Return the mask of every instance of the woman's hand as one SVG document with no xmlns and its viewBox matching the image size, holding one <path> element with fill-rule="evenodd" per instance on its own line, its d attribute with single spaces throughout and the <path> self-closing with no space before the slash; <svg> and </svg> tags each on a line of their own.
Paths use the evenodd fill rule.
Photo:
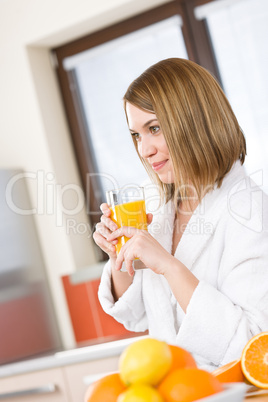
<svg viewBox="0 0 268 402">
<path fill-rule="evenodd" d="M 127 271 L 131 275 L 135 274 L 132 263 L 135 258 L 139 258 L 146 266 L 158 274 L 165 274 L 165 273 L 169 266 L 171 261 L 174 257 L 167 252 L 146 230 L 141 230 L 131 227 L 122 227 L 107 236 L 107 241 L 111 242 L 123 235 L 129 238 L 125 245 L 122 247 L 115 263 L 115 270 L 120 270 L 124 260 Z"/>
<path fill-rule="evenodd" d="M 111 214 L 111 211 L 107 203 L 100 204 L 100 208 L 103 214 L 101 217 L 101 221 L 96 225 L 96 230 L 93 235 L 93 238 L 95 242 L 104 252 L 108 254 L 109 258 L 115 261 L 117 257 L 115 245 L 118 243 L 117 237 L 121 235 L 115 236 L 112 240 L 108 239 L 111 234 L 119 228 L 114 221 L 110 218 Z M 152 222 L 153 216 L 150 212 L 147 216 L 147 220 L 148 226 Z"/>
<path fill-rule="evenodd" d="M 111 215 L 111 211 L 107 203 L 103 203 L 100 207 L 103 214 L 101 217 L 101 221 L 96 225 L 96 230 L 93 235 L 93 238 L 95 242 L 104 252 L 108 254 L 109 258 L 115 261 L 117 257 L 116 252 L 115 246 L 118 242 L 118 240 L 114 239 L 110 241 L 107 240 L 108 236 L 114 231 L 118 229 L 118 227 L 115 222 L 112 221 L 110 217 Z"/>
</svg>

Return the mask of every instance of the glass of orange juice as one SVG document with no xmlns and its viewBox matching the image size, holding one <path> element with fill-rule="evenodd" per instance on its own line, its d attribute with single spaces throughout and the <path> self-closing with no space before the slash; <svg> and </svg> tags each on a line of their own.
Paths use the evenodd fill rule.
<svg viewBox="0 0 268 402">
<path fill-rule="evenodd" d="M 147 218 L 145 204 L 144 188 L 134 185 L 128 185 L 121 188 L 107 191 L 106 194 L 107 202 L 111 211 L 111 219 L 116 223 L 118 227 L 129 226 L 143 230 L 147 230 Z M 117 254 L 121 251 L 121 247 L 130 239 L 125 236 L 118 237 L 118 243 L 115 245 Z M 141 269 L 146 268 L 143 263 L 138 259 L 133 260 L 133 269 Z"/>
</svg>

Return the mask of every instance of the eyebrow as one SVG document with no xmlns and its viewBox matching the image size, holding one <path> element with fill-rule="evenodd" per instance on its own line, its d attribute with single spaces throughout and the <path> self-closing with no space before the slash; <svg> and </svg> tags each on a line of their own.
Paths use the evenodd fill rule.
<svg viewBox="0 0 268 402">
<path fill-rule="evenodd" d="M 157 121 L 159 121 L 155 118 L 153 119 L 152 119 L 148 121 L 145 123 L 144 124 L 142 127 L 144 128 L 150 125 L 152 122 Z M 130 132 L 134 132 L 133 133 L 137 131 L 135 130 L 134 130 L 130 128 L 129 127 Z"/>
</svg>

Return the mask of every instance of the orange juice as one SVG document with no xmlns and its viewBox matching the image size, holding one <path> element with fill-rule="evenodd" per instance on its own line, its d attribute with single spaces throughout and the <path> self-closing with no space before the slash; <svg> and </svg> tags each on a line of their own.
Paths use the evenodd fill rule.
<svg viewBox="0 0 268 402">
<path fill-rule="evenodd" d="M 140 229 L 147 230 L 147 219 L 145 205 L 145 200 L 138 200 L 136 201 L 130 202 L 113 206 L 113 208 L 110 208 L 112 213 L 111 218 L 119 227 L 126 226 L 131 226 Z M 125 236 L 118 237 L 118 242 L 116 245 L 116 250 L 117 254 L 119 253 L 121 248 L 129 239 Z"/>
</svg>

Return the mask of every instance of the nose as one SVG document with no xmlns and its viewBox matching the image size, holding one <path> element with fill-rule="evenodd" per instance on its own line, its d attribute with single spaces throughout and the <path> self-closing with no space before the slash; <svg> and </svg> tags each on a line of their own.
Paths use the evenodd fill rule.
<svg viewBox="0 0 268 402">
<path fill-rule="evenodd" d="M 138 151 L 142 158 L 147 159 L 156 154 L 157 153 L 157 149 L 154 144 L 153 138 L 145 135 L 146 136 L 141 136 L 141 138 L 139 142 L 138 143 Z"/>
</svg>

